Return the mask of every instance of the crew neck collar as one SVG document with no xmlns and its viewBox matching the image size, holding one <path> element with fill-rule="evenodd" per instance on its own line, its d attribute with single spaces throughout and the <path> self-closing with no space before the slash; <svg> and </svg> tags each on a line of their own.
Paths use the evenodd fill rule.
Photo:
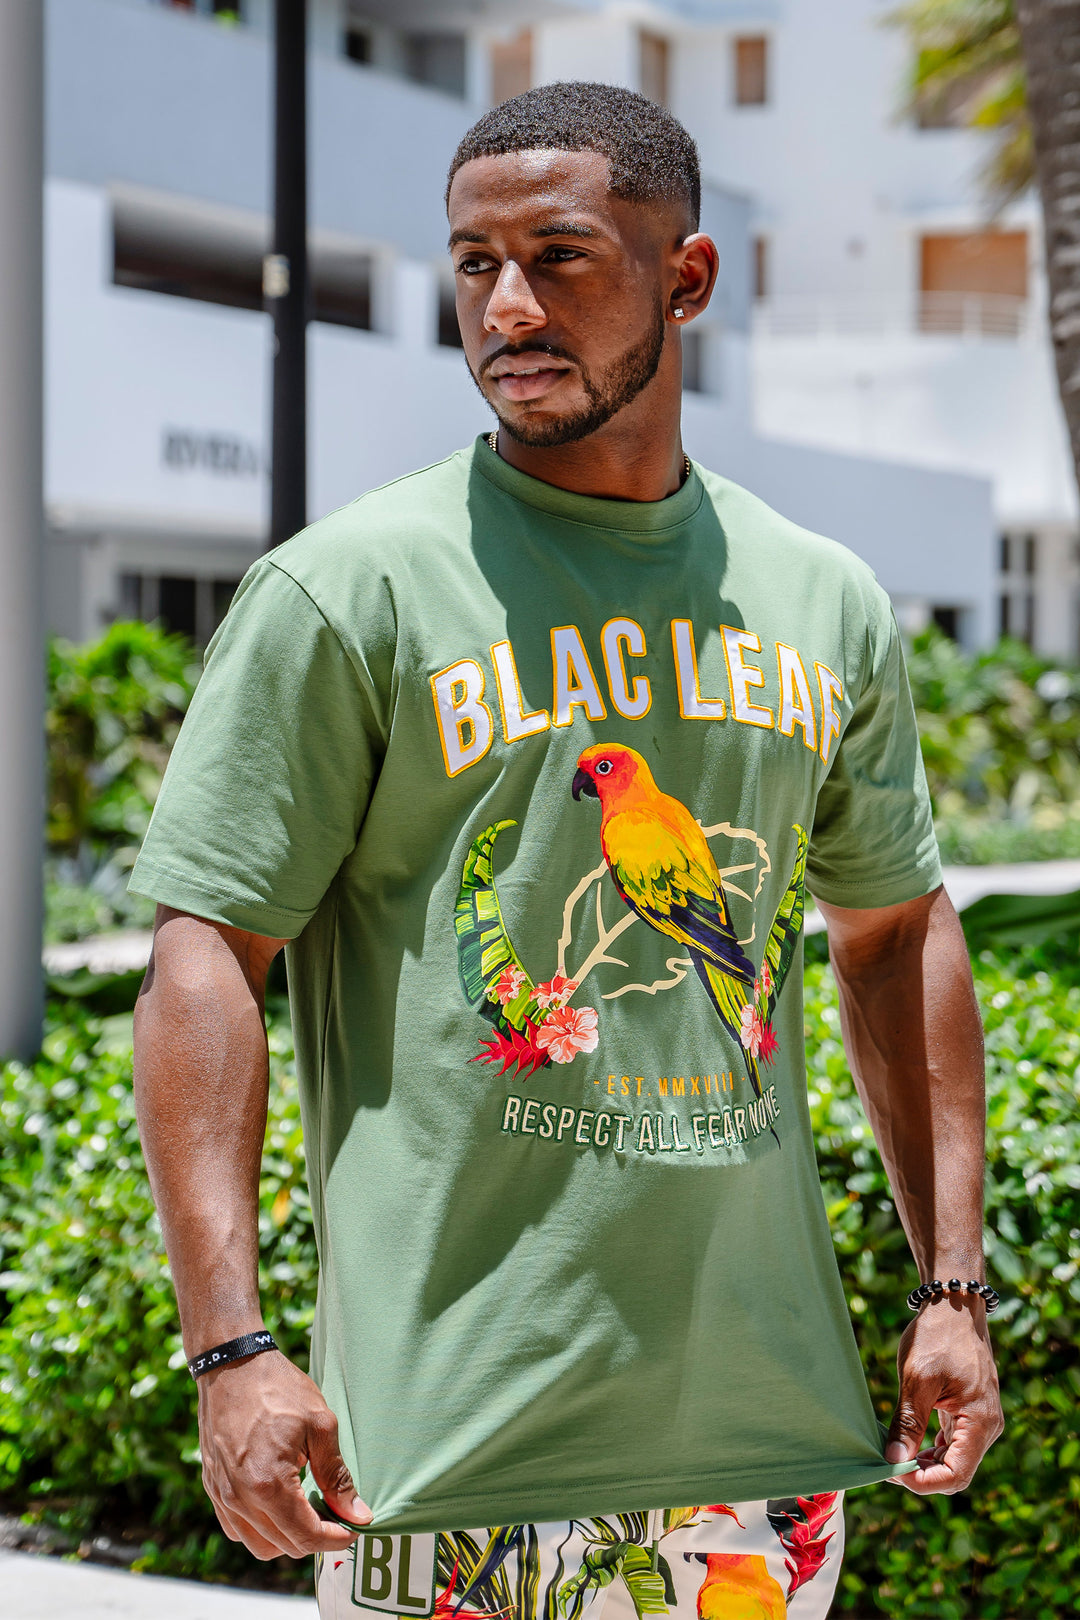
<svg viewBox="0 0 1080 1620">
<path fill-rule="evenodd" d="M 474 446 L 473 465 L 488 481 L 524 503 L 559 518 L 595 528 L 631 534 L 639 538 L 663 539 L 697 513 L 704 497 L 704 487 L 692 462 L 689 475 L 677 491 L 660 501 L 638 502 L 589 496 L 565 490 L 535 478 L 513 467 L 492 450 L 485 435 L 479 435 Z"/>
</svg>

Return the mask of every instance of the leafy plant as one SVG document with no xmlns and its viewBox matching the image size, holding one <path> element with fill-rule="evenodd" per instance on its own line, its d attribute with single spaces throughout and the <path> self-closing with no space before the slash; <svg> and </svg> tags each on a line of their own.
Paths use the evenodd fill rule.
<svg viewBox="0 0 1080 1620">
<path fill-rule="evenodd" d="M 0 1150 L 6 1169 L 0 1192 L 0 1480 L 5 1500 L 80 1535 L 119 1530 L 140 1552 L 139 1568 L 301 1587 L 307 1574 L 287 1561 L 269 1572 L 220 1535 L 200 1485 L 192 1389 L 183 1362 L 173 1295 L 137 1141 L 130 1085 L 130 1016 L 94 1017 L 73 1003 L 55 1003 L 42 1057 L 30 1068 L 8 1064 L 0 1075 Z M 1008 1428 L 965 1497 L 921 1499 L 887 1485 L 848 1496 L 849 1547 L 838 1601 L 842 1612 L 1008 1620 L 1065 1613 L 1080 1583 L 1080 1106 L 1080 937 L 1075 932 L 1014 957 L 984 950 L 974 965 L 987 1030 L 990 1113 L 987 1243 L 990 1268 L 1007 1297 L 995 1321 Z M 819 940 L 810 940 L 805 984 L 810 1098 L 826 1200 L 876 1409 L 886 1422 L 895 1396 L 895 1352 L 912 1278 L 910 1257 L 843 1055 L 834 987 Z M 304 1175 L 291 1039 L 283 1002 L 270 1009 L 271 1100 L 260 1196 L 261 1273 L 267 1317 L 287 1352 L 304 1364 L 315 1295 L 316 1256 Z"/>
<path fill-rule="evenodd" d="M 78 937 L 118 922 L 146 923 L 147 907 L 126 896 L 126 879 L 147 826 L 168 756 L 198 677 L 196 654 L 186 639 L 142 623 L 114 623 L 98 640 L 79 647 L 54 638 L 49 647 L 46 729 L 48 750 L 47 871 L 46 882 L 50 938 Z"/>
<path fill-rule="evenodd" d="M 1004 640 L 995 649 L 974 655 L 964 651 L 934 628 L 915 639 L 908 661 L 924 760 L 944 858 L 964 862 L 1054 857 L 1080 851 L 1080 674 L 1043 659 L 1018 642 Z"/>
<path fill-rule="evenodd" d="M 962 125 L 995 132 L 994 151 L 982 175 L 984 187 L 1000 207 L 1021 193 L 1034 179 L 1033 141 L 1028 113 L 1023 53 L 1014 0 L 909 0 L 885 20 L 904 29 L 915 51 L 907 88 L 908 109 L 933 115 L 951 107 Z"/>
</svg>

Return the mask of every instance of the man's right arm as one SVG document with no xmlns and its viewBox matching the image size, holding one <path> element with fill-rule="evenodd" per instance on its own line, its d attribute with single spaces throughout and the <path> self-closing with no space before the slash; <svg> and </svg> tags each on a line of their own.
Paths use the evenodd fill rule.
<svg viewBox="0 0 1080 1620">
<path fill-rule="evenodd" d="M 135 1094 L 143 1148 L 175 1284 L 187 1357 L 263 1326 L 258 1289 L 258 1188 L 267 1110 L 268 1060 L 264 1018 L 265 982 L 270 963 L 284 943 L 159 906 L 152 957 L 135 1013 Z M 199 1422 L 204 1482 L 226 1534 L 262 1559 L 344 1549 L 356 1534 L 318 1516 L 301 1491 L 301 1472 L 307 1463 L 331 1510 L 354 1525 L 370 1522 L 371 1513 L 358 1497 L 338 1448 L 336 1420 L 313 1382 L 279 1352 L 267 1352 L 206 1374 L 198 1380 Z"/>
</svg>

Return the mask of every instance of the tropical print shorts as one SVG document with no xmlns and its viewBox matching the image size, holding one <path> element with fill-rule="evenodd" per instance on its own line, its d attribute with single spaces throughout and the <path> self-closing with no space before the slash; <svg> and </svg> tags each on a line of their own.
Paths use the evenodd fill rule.
<svg viewBox="0 0 1080 1620">
<path fill-rule="evenodd" d="M 424 1535 L 363 1535 L 346 1555 L 323 1555 L 316 1560 L 316 1594 L 321 1620 L 358 1620 L 357 1609 L 437 1620 L 639 1620 L 663 1615 L 693 1620 L 825 1620 L 837 1584 L 844 1541 L 842 1492 L 815 1496 L 631 1514 L 547 1524 L 531 1524 Z"/>
</svg>

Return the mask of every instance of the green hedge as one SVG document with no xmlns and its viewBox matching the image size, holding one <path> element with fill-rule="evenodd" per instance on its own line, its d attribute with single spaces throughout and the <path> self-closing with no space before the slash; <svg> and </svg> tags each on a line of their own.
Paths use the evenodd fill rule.
<svg viewBox="0 0 1080 1620">
<path fill-rule="evenodd" d="M 0 1207 L 0 1468 L 7 1501 L 31 1505 L 75 1533 L 126 1522 L 143 1545 L 142 1568 L 216 1578 L 267 1574 L 219 1534 L 200 1488 L 192 1389 L 183 1364 L 175 1308 L 137 1142 L 130 1084 L 130 1019 L 91 1016 L 70 1003 L 56 1006 L 42 1059 L 31 1068 L 5 1067 L 0 1108 L 0 1151 L 6 1167 Z M 1008 1428 L 965 1497 L 922 1500 L 889 1485 L 849 1496 L 849 1549 L 839 1604 L 845 1612 L 985 1620 L 1063 1615 L 1080 1589 L 1080 1361 L 1075 1344 L 1080 1320 L 1080 987 L 1072 981 L 1080 944 L 1074 937 L 1065 948 L 1011 959 L 984 951 L 975 965 L 987 1030 L 990 1092 L 989 1265 L 1007 1298 L 995 1320 Z M 811 1099 L 826 1197 L 872 1390 L 883 1419 L 892 1408 L 896 1340 L 908 1316 L 903 1301 L 912 1280 L 909 1256 L 843 1057 L 834 987 L 813 941 L 806 1000 Z M 286 1349 L 301 1361 L 314 1301 L 315 1255 L 303 1174 L 289 1026 L 280 1004 L 271 1016 L 272 1104 L 261 1190 L 261 1248 L 266 1314 Z M 282 1583 L 307 1578 L 283 1560 Z"/>
</svg>

